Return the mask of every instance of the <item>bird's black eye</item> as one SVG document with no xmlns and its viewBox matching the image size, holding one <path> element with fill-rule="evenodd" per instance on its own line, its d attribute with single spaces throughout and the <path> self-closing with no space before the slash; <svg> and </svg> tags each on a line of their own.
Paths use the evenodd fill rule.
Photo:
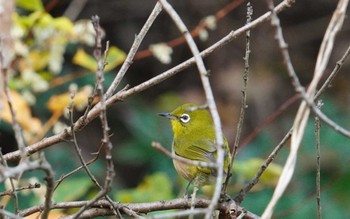
<svg viewBox="0 0 350 219">
<path fill-rule="evenodd" d="M 187 114 L 182 114 L 180 117 L 181 122 L 186 123 L 188 123 L 190 120 L 191 119 L 189 115 Z"/>
</svg>

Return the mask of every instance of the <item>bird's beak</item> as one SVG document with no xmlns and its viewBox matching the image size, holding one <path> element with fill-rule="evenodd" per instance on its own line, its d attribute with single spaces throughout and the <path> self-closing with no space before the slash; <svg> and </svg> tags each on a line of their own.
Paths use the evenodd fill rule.
<svg viewBox="0 0 350 219">
<path fill-rule="evenodd" d="M 170 113 L 166 112 L 164 113 L 158 113 L 159 116 L 161 116 L 165 117 L 169 119 L 176 119 L 178 118 L 174 115 Z"/>
</svg>

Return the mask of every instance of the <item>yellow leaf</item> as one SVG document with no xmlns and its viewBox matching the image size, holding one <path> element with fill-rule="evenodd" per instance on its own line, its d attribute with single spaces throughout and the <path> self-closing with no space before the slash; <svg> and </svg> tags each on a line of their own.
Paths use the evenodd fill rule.
<svg viewBox="0 0 350 219">
<path fill-rule="evenodd" d="M 123 51 L 116 47 L 112 46 L 113 47 L 110 47 L 108 52 L 107 59 L 107 64 L 105 68 L 105 71 L 109 71 L 119 66 L 125 60 L 126 56 L 126 55 Z"/>
<path fill-rule="evenodd" d="M 62 114 L 69 104 L 70 100 L 70 93 L 65 93 L 63 94 L 57 95 L 53 95 L 49 100 L 47 104 L 48 109 L 54 114 Z"/>
<path fill-rule="evenodd" d="M 91 71 L 96 71 L 97 69 L 97 62 L 95 58 L 88 54 L 82 49 L 78 49 L 76 53 L 73 58 L 73 63 L 81 66 Z M 121 64 L 125 59 L 126 55 L 123 51 L 116 47 L 112 46 L 111 48 L 110 46 L 107 56 L 107 64 L 104 70 L 109 71 L 115 68 Z"/>
<path fill-rule="evenodd" d="M 43 69 L 46 67 L 49 60 L 49 53 L 44 51 L 33 50 L 29 52 L 29 56 L 27 61 L 29 61 L 33 70 L 38 71 Z"/>
<path fill-rule="evenodd" d="M 67 92 L 62 94 L 52 96 L 49 100 L 47 104 L 48 109 L 54 114 L 62 114 L 64 111 L 68 106 L 71 100 L 71 92 Z M 81 110 L 85 108 L 87 104 L 89 95 L 91 95 L 92 91 L 92 90 L 91 86 L 85 86 L 77 92 L 74 98 L 74 107 L 79 110 Z"/>
<path fill-rule="evenodd" d="M 91 71 L 96 71 L 97 67 L 97 63 L 95 59 L 84 51 L 83 49 L 78 49 L 78 50 L 74 56 L 73 59 L 73 63 L 81 66 Z"/>
<path fill-rule="evenodd" d="M 35 25 L 37 25 L 37 26 L 42 28 L 43 27 L 52 27 L 53 23 L 54 23 L 54 19 L 50 14 L 46 13 L 41 13 L 38 21 Z"/>
<path fill-rule="evenodd" d="M 14 110 L 15 110 L 17 120 L 24 132 L 24 135 L 27 139 L 39 132 L 42 126 L 40 121 L 38 118 L 32 117 L 31 110 L 28 104 L 25 100 L 20 94 L 15 91 L 10 91 L 11 98 Z M 12 124 L 12 117 L 9 106 L 8 105 L 6 101 L 6 104 L 1 105 L 3 106 L 2 110 L 0 110 L 0 118 L 6 121 L 7 122 Z M 4 93 L 2 93 L 2 98 L 3 100 L 7 100 L 7 99 Z"/>
<path fill-rule="evenodd" d="M 67 33 L 72 33 L 73 29 L 74 29 L 74 25 L 73 24 L 68 18 L 64 17 L 57 17 L 59 18 L 55 18 L 54 21 L 53 26 L 58 30 L 63 31 Z"/>
<path fill-rule="evenodd" d="M 15 20 L 18 24 L 24 28 L 28 29 L 33 27 L 41 17 L 44 13 L 45 12 L 40 11 L 36 11 L 27 16 L 22 16 L 14 15 Z"/>
<path fill-rule="evenodd" d="M 17 6 L 24 8 L 24 9 L 34 11 L 39 11 L 37 10 L 43 11 L 44 8 L 42 3 L 41 0 L 17 0 L 17 3 L 16 1 Z"/>
</svg>

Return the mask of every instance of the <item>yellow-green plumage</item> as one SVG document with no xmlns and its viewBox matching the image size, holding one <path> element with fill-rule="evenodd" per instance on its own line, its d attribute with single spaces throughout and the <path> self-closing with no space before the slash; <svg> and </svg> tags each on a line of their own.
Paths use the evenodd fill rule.
<svg viewBox="0 0 350 219">
<path fill-rule="evenodd" d="M 177 155 L 191 160 L 207 162 L 216 162 L 217 156 L 217 146 L 215 142 L 215 130 L 211 115 L 208 110 L 199 108 L 196 104 L 185 104 L 180 106 L 170 113 L 163 113 L 159 115 L 165 116 L 170 119 L 174 135 L 172 149 Z M 173 160 L 176 171 L 186 179 L 191 182 L 196 186 L 199 186 L 211 183 L 217 174 L 215 168 L 200 167 L 186 164 L 176 160 Z M 226 174 L 231 159 L 228 146 L 227 140 L 224 138 L 225 150 L 224 170 Z"/>
</svg>

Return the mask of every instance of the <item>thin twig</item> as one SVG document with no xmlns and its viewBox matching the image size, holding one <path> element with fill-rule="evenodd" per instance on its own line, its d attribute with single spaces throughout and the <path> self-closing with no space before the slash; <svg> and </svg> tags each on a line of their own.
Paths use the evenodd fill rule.
<svg viewBox="0 0 350 219">
<path fill-rule="evenodd" d="M 15 197 L 14 198 L 14 205 L 15 213 L 18 213 L 19 208 L 18 207 L 19 205 L 18 200 L 17 189 L 15 188 L 14 179 L 13 177 L 9 177 L 8 180 L 9 178 L 11 189 L 11 196 Z M 0 158 L 1 162 L 4 166 L 5 167 L 5 171 L 7 171 L 8 167 L 8 165 L 7 161 L 3 159 L 3 155 L 1 149 L 0 152 Z M 6 181 L 6 178 L 5 179 Z"/>
<path fill-rule="evenodd" d="M 107 99 L 112 96 L 115 91 L 120 83 L 125 74 L 129 68 L 133 61 L 133 59 L 139 47 L 145 36 L 148 32 L 154 21 L 157 17 L 161 11 L 162 9 L 161 5 L 157 2 L 154 8 L 146 22 L 142 28 L 139 34 L 135 36 L 135 39 L 133 44 L 126 58 L 117 75 L 112 83 L 106 92 L 105 97 Z"/>
<path fill-rule="evenodd" d="M 344 128 L 335 122 L 326 115 L 315 105 L 314 101 L 312 101 L 304 96 L 305 99 L 304 100 L 308 107 L 310 107 L 313 111 L 319 118 L 321 120 L 329 126 L 335 131 L 343 135 L 348 138 L 350 138 L 350 131 Z"/>
<path fill-rule="evenodd" d="M 309 108 L 305 108 L 305 103 L 303 102 L 300 107 L 297 115 L 294 122 L 293 128 L 291 148 L 290 153 L 288 157 L 279 180 L 272 197 L 265 210 L 261 218 L 267 219 L 271 218 L 274 208 L 290 181 L 293 174 L 296 161 L 297 152 L 300 144 L 304 128 L 305 128 L 306 122 L 309 115 Z M 283 57 L 284 63 L 286 66 L 289 76 L 292 80 L 291 82 L 298 93 L 304 92 L 304 90 L 300 83 L 293 66 L 291 62 L 290 56 L 288 51 L 288 47 L 284 39 L 281 26 L 280 21 L 274 9 L 273 0 L 266 0 L 267 4 L 272 14 L 271 17 L 271 24 L 275 30 L 275 37 Z"/>
<path fill-rule="evenodd" d="M 296 94 L 289 98 L 283 103 L 275 110 L 271 114 L 264 118 L 264 120 L 258 124 L 250 134 L 246 137 L 242 141 L 240 146 L 245 146 L 261 132 L 263 128 L 267 126 L 276 120 L 277 116 L 278 117 L 293 104 L 296 103 L 299 98 L 300 98 L 298 94 Z"/>
<path fill-rule="evenodd" d="M 240 142 L 241 133 L 242 133 L 243 124 L 245 116 L 245 112 L 248 106 L 247 103 L 247 88 L 249 76 L 249 59 L 251 51 L 250 48 L 250 36 L 251 34 L 249 29 L 246 33 L 246 47 L 244 59 L 245 63 L 245 68 L 243 74 L 243 84 L 242 93 L 241 106 L 239 120 L 237 126 L 236 135 L 230 163 L 228 169 L 228 176 L 227 176 L 223 187 L 223 191 L 225 192 L 231 176 L 231 171 L 233 167 L 234 161 L 238 151 L 238 147 Z M 252 21 L 253 9 L 250 3 L 248 1 L 247 6 L 246 24 L 248 24 Z"/>
<path fill-rule="evenodd" d="M 40 183 L 36 183 L 34 184 L 30 184 L 27 186 L 22 187 L 18 188 L 15 188 L 16 193 L 17 192 L 25 190 L 30 190 L 38 188 L 42 187 L 41 186 L 41 184 Z M 13 190 L 9 190 L 9 191 L 0 192 L 0 197 L 5 196 L 12 196 L 13 194 Z"/>
<path fill-rule="evenodd" d="M 45 158 L 43 152 L 40 157 L 41 161 L 40 162 L 40 166 L 37 168 L 44 171 L 46 175 L 46 177 L 44 178 L 46 182 L 46 191 L 45 196 L 44 207 L 41 216 L 41 218 L 46 219 L 49 217 L 49 213 L 51 209 L 53 195 L 55 183 L 54 182 L 54 172 L 51 166 L 47 161 Z"/>
<path fill-rule="evenodd" d="M 76 133 L 74 130 L 74 125 L 73 112 L 74 98 L 75 94 L 73 91 L 71 94 L 71 99 L 70 103 L 68 107 L 69 112 L 70 124 L 71 124 L 70 126 L 72 134 L 74 146 L 76 153 L 77 154 L 79 159 L 82 166 L 81 166 L 85 171 L 90 178 L 95 184 L 99 186 L 99 184 L 95 177 L 93 175 L 90 170 L 87 166 L 87 164 L 85 161 L 81 152 L 81 148 L 80 148 L 76 137 Z M 97 154 L 96 159 L 92 159 L 95 160 L 99 157 L 98 156 Z M 57 187 L 57 184 L 56 185 Z"/>
<path fill-rule="evenodd" d="M 100 109 L 101 107 L 100 115 L 101 125 L 102 123 L 103 137 L 102 142 L 105 149 L 106 157 L 105 156 L 106 162 L 106 174 L 105 178 L 104 185 L 97 195 L 84 206 L 80 208 L 78 212 L 68 218 L 77 218 L 87 209 L 102 197 L 106 196 L 110 190 L 113 177 L 114 177 L 114 168 L 112 160 L 112 144 L 109 138 L 109 129 L 106 112 L 106 106 L 104 96 L 104 91 L 103 87 L 104 79 L 104 72 L 103 72 L 105 65 L 106 61 L 106 57 L 109 47 L 107 41 L 104 59 L 102 57 L 102 31 L 99 22 L 99 16 L 92 16 L 92 23 L 94 27 L 96 33 L 95 42 L 95 46 L 94 55 L 96 59 L 98 64 L 97 68 L 96 77 L 97 93 L 100 98 Z M 116 216 L 119 213 L 115 212 Z M 74 132 L 74 129 L 71 130 Z"/>
<path fill-rule="evenodd" d="M 321 177 L 320 173 L 321 169 L 321 163 L 320 142 L 320 126 L 321 128 L 320 120 L 316 115 L 315 117 L 315 131 L 316 159 L 316 199 L 317 213 L 318 219 L 321 219 L 322 217 L 321 206 L 321 194 L 320 183 Z M 322 104 L 320 100 L 318 103 L 319 108 Z"/>
<path fill-rule="evenodd" d="M 87 105 L 83 115 L 79 120 L 81 124 L 83 124 L 84 127 L 86 124 L 86 119 L 89 112 L 92 109 L 93 105 L 94 99 L 96 95 L 97 91 L 96 92 L 97 88 L 96 83 L 93 90 L 93 92 L 89 95 Z"/>
<path fill-rule="evenodd" d="M 88 163 L 85 162 L 85 161 L 81 152 L 81 148 L 80 148 L 76 137 L 76 133 L 74 131 L 73 113 L 74 97 L 74 93 L 72 93 L 71 96 L 71 101 L 69 107 L 68 106 L 71 124 L 71 130 L 73 134 L 73 144 L 74 142 L 76 152 L 80 161 L 82 165 L 81 168 L 77 168 L 76 170 L 81 170 L 79 169 L 83 168 L 92 181 L 98 188 L 102 190 L 103 188 L 92 173 L 88 167 Z M 99 156 L 100 151 L 102 147 L 103 146 L 101 146 L 98 151 L 97 154 L 94 159 L 92 159 L 89 163 L 90 164 L 97 160 L 97 159 Z M 63 177 L 56 183 L 55 188 L 56 189 L 59 184 L 65 178 Z M 112 199 L 107 195 L 104 197 L 110 202 L 112 202 Z M 74 171 L 70 173 L 73 173 L 77 171 Z M 116 212 L 117 214 L 117 210 L 115 208 Z M 106 54 L 105 52 L 105 56 L 106 58 Z"/>
<path fill-rule="evenodd" d="M 62 176 L 56 181 L 54 190 L 58 189 L 57 188 L 63 181 L 64 180 L 68 177 L 72 175 L 85 167 L 81 166 L 80 166 L 70 172 Z M 98 159 L 100 152 L 100 151 L 102 147 L 100 147 L 98 151 L 97 153 L 96 151 L 96 156 L 87 162 L 86 161 L 86 166 L 87 166 L 93 163 Z"/>
<path fill-rule="evenodd" d="M 285 144 L 289 139 L 291 137 L 292 129 L 290 129 L 288 133 L 284 137 L 281 141 L 274 149 L 268 157 L 261 166 L 254 177 L 241 189 L 239 193 L 234 199 L 238 204 L 242 202 L 246 194 L 258 183 L 261 176 L 267 168 L 269 165 L 275 158 L 280 150 Z"/>
<path fill-rule="evenodd" d="M 68 107 L 69 112 L 69 116 L 71 124 L 70 126 L 73 138 L 74 147 L 82 166 L 81 167 L 76 169 L 78 170 L 82 168 L 83 168 L 94 184 L 102 190 L 103 188 L 92 173 L 91 172 L 86 163 L 81 152 L 81 148 L 80 148 L 76 137 L 76 133 L 74 130 L 73 108 L 74 104 L 74 98 L 75 94 L 73 91 L 71 94 L 71 98 L 70 103 Z M 96 155 L 94 160 L 93 158 L 92 161 L 96 161 L 99 156 L 100 150 L 102 147 L 102 145 L 98 151 L 97 157 Z M 55 188 L 56 189 L 59 184 L 65 178 L 61 178 L 61 180 L 56 183 Z M 110 201 L 112 200 L 107 196 L 106 195 L 106 199 Z M 72 173 L 76 172 L 77 171 L 73 171 Z"/>
<path fill-rule="evenodd" d="M 346 51 L 343 55 L 340 60 L 336 62 L 336 65 L 327 79 L 315 95 L 315 100 L 319 98 L 323 91 L 330 86 L 333 80 L 340 70 L 344 64 L 346 59 L 347 59 L 350 53 L 350 46 L 349 46 Z"/>
</svg>

